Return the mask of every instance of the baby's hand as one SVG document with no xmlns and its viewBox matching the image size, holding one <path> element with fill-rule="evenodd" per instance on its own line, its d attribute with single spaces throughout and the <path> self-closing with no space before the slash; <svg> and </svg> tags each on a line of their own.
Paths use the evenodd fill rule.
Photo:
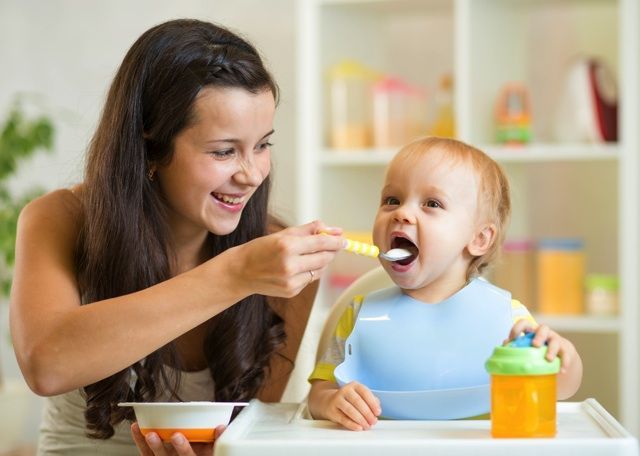
<svg viewBox="0 0 640 456">
<path fill-rule="evenodd" d="M 327 404 L 326 417 L 332 421 L 342 425 L 346 428 L 354 431 L 367 430 L 377 422 L 377 416 L 381 414 L 380 402 L 366 386 L 356 382 L 351 382 L 338 390 L 331 396 Z"/>
<path fill-rule="evenodd" d="M 529 321 L 522 319 L 515 323 L 510 332 L 508 340 L 503 341 L 505 345 L 516 338 L 524 332 L 536 332 L 532 342 L 533 347 L 540 347 L 546 343 L 548 348 L 547 349 L 546 359 L 552 361 L 557 355 L 561 360 L 561 373 L 566 372 L 578 355 L 574 345 L 568 340 L 562 337 L 546 325 L 539 325 L 535 330 Z"/>
</svg>

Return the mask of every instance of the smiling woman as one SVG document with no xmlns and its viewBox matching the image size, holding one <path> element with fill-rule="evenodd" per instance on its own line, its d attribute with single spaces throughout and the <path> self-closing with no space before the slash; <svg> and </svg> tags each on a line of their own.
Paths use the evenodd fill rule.
<svg viewBox="0 0 640 456">
<path fill-rule="evenodd" d="M 315 222 L 286 229 L 268 214 L 270 151 L 278 89 L 253 46 L 220 26 L 194 20 L 174 20 L 149 29 L 132 46 L 115 76 L 98 126 L 89 149 L 84 181 L 76 186 L 52 192 L 25 206 L 18 224 L 15 272 L 11 300 L 11 328 L 18 362 L 28 384 L 37 393 L 48 397 L 39 445 L 40 454 L 130 454 L 136 448 L 144 454 L 166 454 L 156 433 L 142 437 L 137 426 L 124 423 L 135 418 L 131 409 L 117 407 L 118 402 L 181 401 L 246 401 L 255 397 L 268 401 L 279 400 L 289 377 L 316 290 L 314 282 L 343 245 L 340 230 Z M 178 454 L 192 454 L 197 448 L 177 436 L 172 441 Z M 197 450 L 212 452 L 210 444 Z M 339 236 L 319 235 L 321 231 Z"/>
<path fill-rule="evenodd" d="M 164 164 L 153 164 L 151 168 L 157 176 L 170 207 L 180 212 L 168 216 L 174 232 L 190 232 L 190 224 L 196 230 L 202 231 L 203 225 L 210 232 L 225 234 L 232 232 L 238 224 L 243 210 L 249 200 L 269 174 L 271 164 L 269 139 L 273 132 L 272 126 L 275 109 L 275 100 L 271 91 L 264 91 L 254 94 L 239 88 L 204 88 L 197 96 L 194 105 L 194 123 L 175 137 L 175 152 L 170 163 Z"/>
</svg>

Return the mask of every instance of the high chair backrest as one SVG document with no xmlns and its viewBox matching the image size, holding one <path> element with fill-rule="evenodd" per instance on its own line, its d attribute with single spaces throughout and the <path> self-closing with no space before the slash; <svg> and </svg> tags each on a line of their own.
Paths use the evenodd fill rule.
<svg viewBox="0 0 640 456">
<path fill-rule="evenodd" d="M 365 295 L 373 291 L 389 287 L 394 284 L 388 275 L 381 266 L 380 266 L 364 274 L 357 279 L 340 295 L 332 306 L 324 323 L 318 344 L 316 355 L 316 362 L 319 360 L 327 348 L 334 334 L 336 326 L 340 317 L 356 295 Z"/>
</svg>

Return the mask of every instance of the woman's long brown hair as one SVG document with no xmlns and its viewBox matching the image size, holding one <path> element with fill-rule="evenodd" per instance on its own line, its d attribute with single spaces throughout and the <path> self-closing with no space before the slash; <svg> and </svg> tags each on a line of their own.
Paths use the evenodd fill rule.
<svg viewBox="0 0 640 456">
<path fill-rule="evenodd" d="M 85 219 L 77 250 L 78 275 L 83 305 L 141 290 L 170 278 L 170 262 L 173 255 L 165 215 L 165 202 L 158 186 L 146 176 L 151 164 L 166 164 L 172 159 L 174 137 L 193 122 L 193 107 L 197 94 L 205 87 L 238 87 L 254 93 L 270 91 L 277 100 L 277 87 L 254 47 L 230 31 L 209 23 L 193 20 L 173 20 L 159 25 L 145 32 L 129 50 L 112 83 L 99 124 L 89 148 L 85 176 Z M 270 358 L 285 339 L 283 320 L 270 309 L 264 296 L 253 295 L 232 306 L 211 320 L 203 348 L 215 386 L 215 397 L 217 401 L 247 400 L 255 396 L 265 377 Z M 168 376 L 163 368 L 167 363 L 180 367 L 174 344 L 170 343 L 138 362 L 107 378 L 85 387 L 87 432 L 90 437 L 105 439 L 114 435 L 114 426 L 124 419 L 134 419 L 132 410 L 117 407 L 119 401 L 152 401 L 163 388 L 176 398 L 179 379 Z M 213 257 L 227 249 L 266 234 L 269 181 L 268 177 L 249 200 L 236 231 L 224 236 L 208 235 L 208 257 Z"/>
</svg>

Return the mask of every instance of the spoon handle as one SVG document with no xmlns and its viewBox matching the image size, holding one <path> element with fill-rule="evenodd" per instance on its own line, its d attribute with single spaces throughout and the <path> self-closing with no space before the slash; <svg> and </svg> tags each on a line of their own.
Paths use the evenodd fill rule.
<svg viewBox="0 0 640 456">
<path fill-rule="evenodd" d="M 344 243 L 343 249 L 350 252 L 361 255 L 370 257 L 377 258 L 380 252 L 378 247 L 374 245 L 349 239 L 346 239 Z"/>
</svg>

